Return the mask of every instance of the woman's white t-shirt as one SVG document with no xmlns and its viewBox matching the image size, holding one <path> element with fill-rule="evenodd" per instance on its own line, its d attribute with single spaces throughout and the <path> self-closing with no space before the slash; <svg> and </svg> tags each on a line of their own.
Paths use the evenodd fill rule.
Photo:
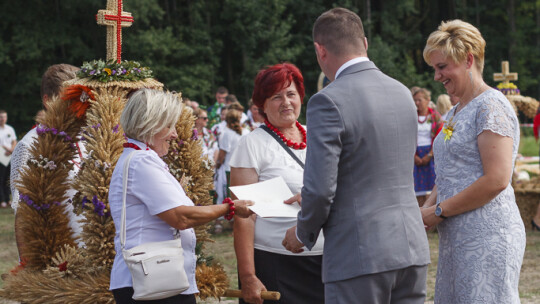
<svg viewBox="0 0 540 304">
<path fill-rule="evenodd" d="M 126 239 L 125 248 L 129 249 L 145 243 L 172 240 L 174 236 L 174 229 L 156 215 L 182 205 L 189 206 L 194 205 L 175 178 L 171 175 L 165 162 L 152 150 L 146 150 L 146 144 L 129 138 L 128 142 L 134 143 L 143 150 L 137 151 L 130 161 L 129 168 L 126 201 Z M 123 167 L 128 155 L 134 150 L 130 148 L 126 148 L 119 158 L 112 176 L 109 191 L 109 202 L 112 216 L 116 230 L 115 239 L 114 239 L 116 254 L 111 272 L 110 285 L 111 290 L 132 286 L 132 279 L 128 268 L 123 259 L 119 235 L 121 228 Z M 183 294 L 189 294 L 198 293 L 195 277 L 196 259 L 195 253 L 196 237 L 193 228 L 179 231 L 184 255 L 184 265 L 190 286 Z"/>
<path fill-rule="evenodd" d="M 256 170 L 260 181 L 268 180 L 280 176 L 284 179 L 293 194 L 300 193 L 303 183 L 303 170 L 300 166 L 285 150 L 274 138 L 261 128 L 257 128 L 247 135 L 241 138 L 236 149 L 231 157 L 230 166 L 237 168 L 252 168 Z M 296 225 L 297 218 L 262 218 L 257 215 L 255 226 L 255 230 L 254 247 L 260 250 L 287 255 L 322 255 L 324 239 L 321 233 L 314 247 L 309 251 L 305 246 L 303 252 L 299 254 L 295 254 L 288 251 L 282 246 L 282 241 L 287 230 Z M 306 149 L 300 150 L 291 149 L 296 156 L 303 162 L 305 162 L 306 154 Z"/>
<path fill-rule="evenodd" d="M 431 131 L 432 127 L 430 122 L 429 124 L 426 116 L 419 116 L 419 120 L 425 122 L 421 123 L 418 123 L 417 145 L 418 147 L 427 146 L 431 146 L 432 142 L 431 135 Z"/>
<path fill-rule="evenodd" d="M 250 132 L 242 127 L 242 135 L 238 134 L 237 132 L 233 130 L 226 126 L 222 131 L 222 133 L 219 138 L 219 149 L 227 152 L 224 161 L 222 165 L 226 171 L 230 171 L 230 167 L 229 165 L 231 157 L 233 153 L 236 148 L 241 137 L 248 134 Z"/>
</svg>

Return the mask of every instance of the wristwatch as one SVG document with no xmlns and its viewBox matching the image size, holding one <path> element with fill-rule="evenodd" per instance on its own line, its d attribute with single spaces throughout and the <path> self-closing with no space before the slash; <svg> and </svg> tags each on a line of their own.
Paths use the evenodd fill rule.
<svg viewBox="0 0 540 304">
<path fill-rule="evenodd" d="M 443 215 L 442 214 L 443 210 L 440 205 L 441 204 L 437 204 L 435 211 L 435 215 L 438 217 L 439 217 L 443 219 L 447 219 L 447 217 Z"/>
</svg>

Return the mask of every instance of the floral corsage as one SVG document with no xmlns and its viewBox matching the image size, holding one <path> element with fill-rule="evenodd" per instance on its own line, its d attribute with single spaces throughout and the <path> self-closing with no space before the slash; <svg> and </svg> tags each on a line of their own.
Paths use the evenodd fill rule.
<svg viewBox="0 0 540 304">
<path fill-rule="evenodd" d="M 451 139 L 452 136 L 454 131 L 455 123 L 454 121 L 453 123 L 453 116 L 450 120 L 445 122 L 442 132 L 445 134 L 444 140 L 445 142 Z"/>
</svg>

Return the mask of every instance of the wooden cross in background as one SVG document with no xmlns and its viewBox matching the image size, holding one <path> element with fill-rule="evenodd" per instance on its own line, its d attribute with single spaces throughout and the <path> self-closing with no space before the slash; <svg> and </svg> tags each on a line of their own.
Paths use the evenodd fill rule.
<svg viewBox="0 0 540 304">
<path fill-rule="evenodd" d="M 116 59 L 119 64 L 121 61 L 122 37 L 122 27 L 127 27 L 131 26 L 133 22 L 133 18 L 129 12 L 123 12 L 123 5 L 122 0 L 107 0 L 107 10 L 99 10 L 96 18 L 99 25 L 107 25 L 107 61 Z"/>
<path fill-rule="evenodd" d="M 502 61 L 502 72 L 500 73 L 495 73 L 493 74 L 495 82 L 496 80 L 505 84 L 508 84 L 511 80 L 514 81 L 518 80 L 518 74 L 516 73 L 510 73 L 509 70 L 509 62 L 507 61 Z"/>
</svg>

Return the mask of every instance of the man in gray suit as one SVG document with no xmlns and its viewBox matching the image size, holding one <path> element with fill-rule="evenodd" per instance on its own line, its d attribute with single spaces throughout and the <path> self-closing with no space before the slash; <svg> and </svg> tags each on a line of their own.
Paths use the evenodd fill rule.
<svg viewBox="0 0 540 304">
<path fill-rule="evenodd" d="M 404 85 L 382 73 L 367 57 L 367 43 L 360 18 L 348 9 L 336 8 L 322 14 L 316 21 L 313 28 L 313 36 L 317 59 L 322 70 L 332 82 L 309 100 L 307 111 L 307 153 L 303 187 L 301 195 L 302 208 L 299 213 L 297 226 L 288 230 L 282 244 L 293 253 L 302 251 L 304 244 L 309 250 L 315 243 L 322 228 L 324 234 L 323 278 L 326 304 L 339 303 L 424 303 L 426 287 L 427 265 L 430 261 L 428 243 L 414 191 L 413 178 L 413 157 L 416 149 L 417 123 L 416 107 L 409 91 Z"/>
</svg>

